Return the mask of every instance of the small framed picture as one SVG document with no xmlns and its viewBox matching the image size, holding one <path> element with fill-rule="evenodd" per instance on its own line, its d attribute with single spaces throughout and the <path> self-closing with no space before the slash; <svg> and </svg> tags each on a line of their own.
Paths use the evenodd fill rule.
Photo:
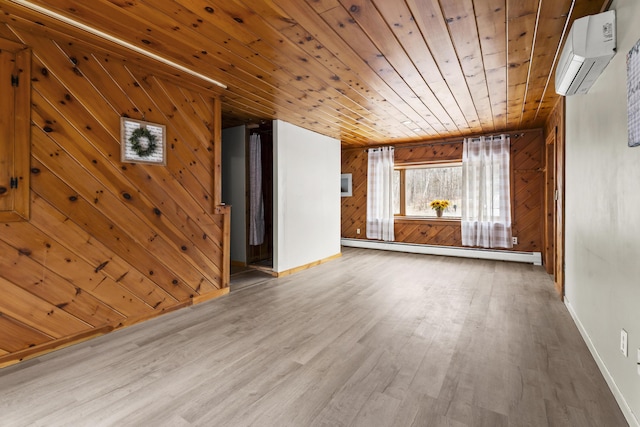
<svg viewBox="0 0 640 427">
<path fill-rule="evenodd" d="M 347 173 L 345 174 L 341 174 L 341 196 L 344 197 L 351 197 L 352 195 L 352 175 L 351 173 Z"/>
<path fill-rule="evenodd" d="M 121 120 L 121 161 L 125 162 L 142 163 L 160 165 L 166 165 L 166 128 L 164 125 L 153 123 L 122 117 Z"/>
</svg>

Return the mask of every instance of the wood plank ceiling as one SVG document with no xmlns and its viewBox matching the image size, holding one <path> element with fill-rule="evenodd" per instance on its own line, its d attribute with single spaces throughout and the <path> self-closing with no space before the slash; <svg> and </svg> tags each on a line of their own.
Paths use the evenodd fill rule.
<svg viewBox="0 0 640 427">
<path fill-rule="evenodd" d="M 345 147 L 435 139 L 464 135 L 542 127 L 556 100 L 552 76 L 563 37 L 574 19 L 604 10 L 610 2 L 599 0 L 176 0 L 33 0 L 33 3 L 114 36 L 224 83 L 228 88 L 221 93 L 223 105 L 223 128 L 263 120 L 279 119 L 340 139 Z M 17 6 L 18 0 L 2 0 L 5 13 L 29 14 L 42 25 L 83 36 L 80 31 Z"/>
</svg>

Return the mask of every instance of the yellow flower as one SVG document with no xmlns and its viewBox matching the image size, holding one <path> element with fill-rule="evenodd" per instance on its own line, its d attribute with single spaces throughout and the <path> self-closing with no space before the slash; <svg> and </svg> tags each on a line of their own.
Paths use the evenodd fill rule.
<svg viewBox="0 0 640 427">
<path fill-rule="evenodd" d="M 437 199 L 430 202 L 430 207 L 435 210 L 437 211 L 441 210 L 445 210 L 449 205 L 450 204 L 449 200 L 444 199 L 440 200 Z"/>
</svg>

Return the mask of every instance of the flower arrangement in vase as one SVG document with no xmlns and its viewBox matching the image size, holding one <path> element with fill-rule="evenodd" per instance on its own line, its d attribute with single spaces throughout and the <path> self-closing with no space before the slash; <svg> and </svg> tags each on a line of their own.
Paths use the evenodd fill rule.
<svg viewBox="0 0 640 427">
<path fill-rule="evenodd" d="M 434 211 L 435 209 L 437 217 L 442 217 L 443 211 L 448 207 L 450 203 L 449 200 L 444 199 L 440 200 L 437 199 L 430 202 L 430 206 Z"/>
</svg>

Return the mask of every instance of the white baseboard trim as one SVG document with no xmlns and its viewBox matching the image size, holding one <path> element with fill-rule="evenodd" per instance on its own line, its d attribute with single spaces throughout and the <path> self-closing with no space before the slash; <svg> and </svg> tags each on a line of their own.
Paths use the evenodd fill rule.
<svg viewBox="0 0 640 427">
<path fill-rule="evenodd" d="M 621 409 L 630 427 L 640 427 L 640 423 L 631 409 L 599 354 L 587 332 L 567 298 L 565 296 L 564 303 L 567 308 L 582 336 L 587 346 L 595 360 L 608 385 Z"/>
<path fill-rule="evenodd" d="M 353 239 L 341 238 L 341 246 L 375 249 L 412 253 L 449 256 L 470 258 L 530 263 L 537 265 L 542 265 L 541 252 L 523 252 L 496 250 L 468 248 L 460 247 L 442 246 L 413 244 L 397 242 L 388 242 L 373 240 Z"/>
</svg>

